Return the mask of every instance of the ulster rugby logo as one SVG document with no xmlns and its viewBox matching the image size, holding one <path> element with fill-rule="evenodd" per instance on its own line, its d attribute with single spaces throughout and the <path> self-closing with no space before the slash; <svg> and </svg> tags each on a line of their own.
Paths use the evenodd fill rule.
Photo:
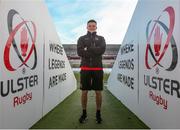
<svg viewBox="0 0 180 130">
<path fill-rule="evenodd" d="M 150 20 L 147 25 L 146 31 L 146 35 L 147 43 L 145 57 L 145 64 L 147 69 L 151 69 L 156 66 L 159 66 L 163 68 L 168 71 L 170 71 L 174 70 L 177 64 L 178 60 L 178 53 L 176 44 L 175 40 L 173 36 L 173 33 L 175 21 L 175 13 L 173 8 L 171 7 L 167 7 L 167 8 L 163 10 L 162 15 L 161 15 L 156 19 L 158 20 Z M 162 60 L 164 56 L 167 51 L 171 51 L 172 56 L 170 57 L 169 58 L 171 63 L 169 64 L 170 65 L 165 67 L 164 64 L 161 64 L 161 60 Z M 167 25 L 160 20 L 164 18 L 162 18 L 164 13 L 167 13 L 168 15 L 168 21 L 169 25 Z M 153 60 L 149 61 L 150 55 Z M 164 33 L 160 33 L 162 29 Z M 168 49 L 169 48 L 171 49 Z"/>
<path fill-rule="evenodd" d="M 31 21 L 24 20 L 17 11 L 13 10 L 10 10 L 8 14 L 7 21 L 8 26 L 9 36 L 6 43 L 4 51 L 4 63 L 6 67 L 9 71 L 14 71 L 23 66 L 25 66 L 31 69 L 31 70 L 35 69 L 35 68 L 37 64 L 37 55 L 35 46 L 36 38 L 36 28 L 35 24 Z M 18 58 L 20 62 L 19 64 L 11 62 L 11 56 Z M 28 61 L 32 55 L 33 53 L 34 55 L 34 61 L 32 62 L 28 62 Z M 14 24 L 15 18 L 18 18 L 20 22 Z M 33 63 L 32 65 L 30 64 Z"/>
</svg>

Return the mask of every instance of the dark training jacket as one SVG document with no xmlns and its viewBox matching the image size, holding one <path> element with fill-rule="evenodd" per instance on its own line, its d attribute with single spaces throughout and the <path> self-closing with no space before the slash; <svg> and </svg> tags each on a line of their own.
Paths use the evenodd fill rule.
<svg viewBox="0 0 180 130">
<path fill-rule="evenodd" d="M 84 66 L 93 68 L 94 67 L 102 68 L 103 67 L 102 62 L 102 55 L 104 54 L 106 47 L 106 45 L 104 37 L 96 35 L 96 32 L 90 33 L 89 31 L 86 35 L 82 36 L 78 39 L 77 48 L 77 52 L 78 54 L 81 58 L 81 63 L 80 67 L 84 67 Z M 87 49 L 87 50 L 85 49 L 86 47 Z"/>
</svg>

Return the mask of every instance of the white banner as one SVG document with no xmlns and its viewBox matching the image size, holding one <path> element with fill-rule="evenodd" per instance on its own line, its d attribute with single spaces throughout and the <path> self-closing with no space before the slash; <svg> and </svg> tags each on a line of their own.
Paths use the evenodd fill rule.
<svg viewBox="0 0 180 130">
<path fill-rule="evenodd" d="M 180 1 L 176 0 L 170 1 L 158 0 L 160 1 L 151 1 L 141 2 L 141 10 L 146 10 L 146 15 L 142 16 L 141 26 L 139 27 L 140 41 L 139 50 L 140 48 L 140 60 L 139 64 L 140 68 L 140 92 L 140 117 L 152 128 L 180 128 L 179 119 L 180 121 L 180 115 L 179 111 L 180 105 L 180 63 L 180 49 L 180 41 L 179 37 L 180 31 L 180 12 Z M 146 6 L 150 4 L 152 6 Z"/>
<path fill-rule="evenodd" d="M 180 45 L 178 44 L 180 41 L 179 37 L 180 31 L 180 17 L 179 13 L 180 9 L 180 1 L 176 0 L 171 1 L 165 0 L 155 0 L 151 1 L 147 0 L 140 0 L 138 3 L 133 16 L 124 40 L 120 49 L 118 56 L 109 79 L 108 85 L 109 90 L 119 99 L 143 121 L 151 128 L 180 128 L 179 119 L 180 121 L 180 114 L 178 110 L 180 107 L 180 74 L 180 63 L 179 65 L 180 57 L 179 53 Z M 128 92 L 125 88 L 125 83 L 118 91 L 117 88 L 118 84 L 116 84 L 118 80 L 116 79 L 117 72 L 125 75 L 129 75 L 133 76 L 135 72 L 139 72 L 138 76 L 135 79 L 137 83 L 135 87 L 137 90 L 137 94 L 132 94 L 130 88 Z M 134 55 L 129 53 L 128 57 L 125 57 L 120 53 L 124 46 L 128 43 L 124 41 L 130 41 L 134 39 L 135 39 L 139 42 L 134 42 L 135 46 L 139 46 L 139 53 L 135 53 Z M 117 62 L 128 59 L 133 59 L 132 58 L 139 59 L 139 62 L 135 62 L 134 66 L 138 66 L 139 69 L 136 71 L 129 71 L 129 69 L 125 70 L 118 67 Z M 133 101 L 132 98 L 139 99 Z M 128 65 L 126 62 L 124 66 Z M 126 100 L 123 98 L 126 97 Z"/>
<path fill-rule="evenodd" d="M 43 113 L 44 115 L 49 112 L 53 108 L 62 101 L 70 94 L 76 89 L 76 80 L 70 66 L 69 62 L 67 58 L 63 47 L 56 32 L 56 30 L 50 17 L 50 15 L 44 15 L 43 17 L 46 22 L 44 22 L 45 30 L 45 51 L 44 58 L 45 72 L 44 70 L 45 76 L 45 82 L 44 87 L 45 91 L 44 96 L 44 106 Z M 48 10 L 47 12 L 43 12 L 48 14 Z"/>
<path fill-rule="evenodd" d="M 0 60 L 0 128 L 17 128 L 15 129 L 24 128 L 29 128 L 40 119 L 44 115 L 55 107 L 59 103 L 63 100 L 76 89 L 76 81 L 67 58 L 65 54 L 64 50 L 60 42 L 47 8 L 43 1 L 39 0 L 40 1 L 34 0 L 29 1 L 15 0 L 11 1 L 1 0 L 0 3 L 0 53 L 1 51 Z"/>
<path fill-rule="evenodd" d="M 1 95 L 0 94 L 1 108 L 0 112 L 1 114 L 1 128 L 28 128 L 42 117 L 42 105 L 43 83 L 43 64 L 42 66 L 43 58 L 43 49 L 42 47 L 43 35 L 41 23 L 38 18 L 41 13 L 36 10 L 40 4 L 41 6 L 41 2 L 35 2 L 37 3 L 30 2 L 27 4 L 26 2 L 2 1 L 0 5 L 0 19 L 1 17 L 0 26 L 0 53 L 1 51 L 0 60 L 0 67 L 1 77 L 0 81 Z M 35 13 L 37 15 L 31 15 Z"/>
<path fill-rule="evenodd" d="M 138 33 L 134 32 L 137 27 L 138 23 L 134 23 L 137 21 L 132 21 L 129 26 L 129 28 L 126 34 L 122 44 L 119 51 L 110 76 L 108 80 L 108 89 L 120 100 L 132 111 L 136 113 L 137 113 L 138 92 Z M 134 15 L 133 18 L 133 19 L 137 19 L 138 17 Z"/>
</svg>

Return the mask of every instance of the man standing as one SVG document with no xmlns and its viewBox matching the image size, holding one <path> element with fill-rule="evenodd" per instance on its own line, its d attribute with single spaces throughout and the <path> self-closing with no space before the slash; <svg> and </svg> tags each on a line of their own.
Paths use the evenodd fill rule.
<svg viewBox="0 0 180 130">
<path fill-rule="evenodd" d="M 102 56 L 105 51 L 106 45 L 104 38 L 101 36 L 96 35 L 97 23 L 95 20 L 89 20 L 87 23 L 87 31 L 88 31 L 86 35 L 82 36 L 78 39 L 77 48 L 77 52 L 78 54 L 81 58 L 81 63 L 80 68 L 81 66 L 80 77 L 81 77 L 80 80 L 81 84 L 80 88 L 82 91 L 81 99 L 81 103 L 83 111 L 81 117 L 79 118 L 79 122 L 82 123 L 83 123 L 86 121 L 87 117 L 87 111 L 86 113 L 87 108 L 88 90 L 95 90 L 96 98 L 96 121 L 97 123 L 101 123 L 102 120 L 100 111 L 101 109 L 102 100 L 102 96 L 101 92 L 103 89 L 103 73 Z"/>
</svg>

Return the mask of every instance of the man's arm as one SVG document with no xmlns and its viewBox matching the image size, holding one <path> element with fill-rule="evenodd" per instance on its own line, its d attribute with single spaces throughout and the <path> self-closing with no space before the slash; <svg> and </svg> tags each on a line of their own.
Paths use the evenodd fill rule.
<svg viewBox="0 0 180 130">
<path fill-rule="evenodd" d="M 95 47 L 97 46 L 92 46 L 88 49 L 92 52 L 93 56 L 100 56 L 104 54 L 106 47 L 106 45 L 104 37 L 100 37 L 103 39 L 101 39 L 101 43 L 100 46 Z"/>
<path fill-rule="evenodd" d="M 89 58 L 90 56 L 90 54 L 88 50 L 87 51 L 88 48 L 83 45 L 83 42 L 81 36 L 78 40 L 77 47 L 77 52 L 78 56 L 83 57 Z"/>
</svg>

